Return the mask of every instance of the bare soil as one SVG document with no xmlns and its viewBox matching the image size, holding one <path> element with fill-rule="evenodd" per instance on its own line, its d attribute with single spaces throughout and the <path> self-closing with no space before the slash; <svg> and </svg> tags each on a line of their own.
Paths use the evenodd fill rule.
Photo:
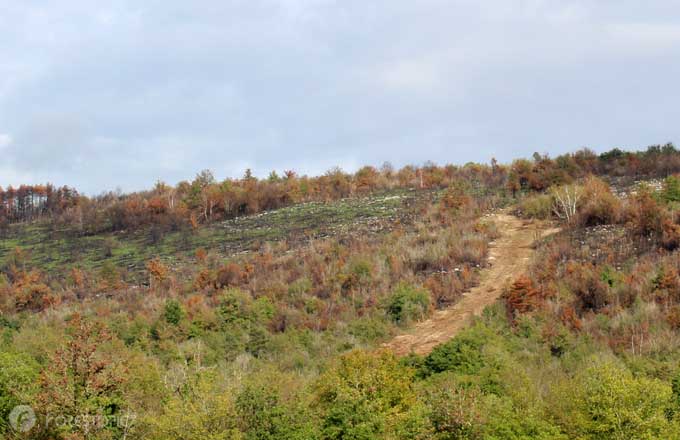
<svg viewBox="0 0 680 440">
<path fill-rule="evenodd" d="M 428 354 L 436 346 L 449 340 L 467 325 L 472 317 L 481 314 L 484 308 L 494 303 L 503 294 L 504 288 L 527 269 L 534 251 L 533 246 L 534 242 L 560 230 L 547 222 L 523 220 L 506 213 L 499 213 L 488 216 L 497 226 L 501 236 L 490 244 L 489 259 L 490 266 L 482 271 L 480 284 L 464 294 L 460 301 L 447 309 L 436 311 L 430 319 L 420 322 L 404 334 L 399 335 L 383 346 L 392 350 L 398 355 L 405 355 L 412 353 L 423 355 Z"/>
</svg>

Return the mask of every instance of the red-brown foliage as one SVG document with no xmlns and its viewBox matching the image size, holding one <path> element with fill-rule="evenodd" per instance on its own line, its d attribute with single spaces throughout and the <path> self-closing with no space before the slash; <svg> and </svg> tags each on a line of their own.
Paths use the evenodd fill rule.
<svg viewBox="0 0 680 440">
<path fill-rule="evenodd" d="M 509 314 L 514 319 L 517 315 L 535 310 L 539 306 L 542 301 L 542 296 L 539 291 L 535 288 L 532 280 L 526 275 L 521 275 L 512 285 L 511 287 L 504 292 L 503 297 Z"/>
</svg>

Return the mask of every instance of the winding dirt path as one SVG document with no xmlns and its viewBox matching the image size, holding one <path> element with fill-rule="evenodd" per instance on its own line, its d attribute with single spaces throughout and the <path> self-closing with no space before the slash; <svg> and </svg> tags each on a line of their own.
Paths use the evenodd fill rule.
<svg viewBox="0 0 680 440">
<path fill-rule="evenodd" d="M 501 235 L 497 240 L 491 242 L 488 259 L 491 266 L 482 271 L 480 284 L 464 294 L 458 302 L 449 308 L 435 312 L 431 318 L 416 325 L 406 333 L 398 336 L 384 345 L 399 355 L 414 353 L 421 355 L 427 354 L 436 346 L 448 340 L 454 336 L 468 324 L 472 316 L 481 314 L 485 307 L 494 303 L 501 295 L 505 287 L 527 269 L 530 259 L 533 254 L 532 244 L 538 239 L 559 231 L 547 222 L 526 221 L 504 213 L 492 214 L 488 219 L 495 222 Z"/>
</svg>

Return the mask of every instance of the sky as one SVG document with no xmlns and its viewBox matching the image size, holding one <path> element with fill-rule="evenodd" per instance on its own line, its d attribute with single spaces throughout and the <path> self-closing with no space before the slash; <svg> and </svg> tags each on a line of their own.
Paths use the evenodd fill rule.
<svg viewBox="0 0 680 440">
<path fill-rule="evenodd" d="M 637 149 L 653 144 L 680 141 L 680 0 L 659 0 L 141 0 L 96 2 L 88 0 L 0 0 L 0 185 L 47 182 L 73 186 L 90 195 L 117 188 L 127 191 L 149 188 L 158 179 L 171 184 L 194 177 L 201 169 L 211 169 L 218 178 L 241 176 L 247 167 L 260 176 L 289 169 L 315 176 L 337 165 L 350 172 L 363 165 L 442 163 L 488 162 L 493 156 L 503 163 L 538 152 L 554 155 L 586 147 L 602 152 L 614 147 Z"/>
</svg>

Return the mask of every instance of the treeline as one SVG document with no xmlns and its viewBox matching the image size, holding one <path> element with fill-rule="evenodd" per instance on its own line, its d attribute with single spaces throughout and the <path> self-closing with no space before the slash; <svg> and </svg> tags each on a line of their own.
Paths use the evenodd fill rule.
<svg viewBox="0 0 680 440">
<path fill-rule="evenodd" d="M 0 186 L 0 223 L 12 223 L 35 220 L 47 216 L 58 215 L 79 204 L 80 196 L 76 189 L 65 186 L 57 188 L 50 184 L 43 185 L 22 185 L 17 188 L 10 186 L 5 190 Z"/>
<path fill-rule="evenodd" d="M 38 210 L 49 212 L 43 219 L 60 228 L 83 234 L 133 230 L 152 225 L 167 231 L 174 231 L 186 228 L 195 228 L 202 224 L 248 215 L 301 203 L 315 201 L 331 201 L 349 197 L 365 195 L 378 191 L 399 188 L 416 188 L 427 189 L 448 187 L 461 180 L 473 188 L 501 187 L 506 180 L 505 169 L 494 163 L 490 166 L 471 164 L 461 167 L 450 165 L 442 167 L 429 163 L 421 167 L 407 166 L 397 171 L 388 163 L 379 168 L 367 166 L 352 174 L 336 168 L 318 177 L 301 176 L 292 171 L 286 171 L 282 177 L 273 171 L 266 179 L 258 179 L 248 169 L 242 178 L 218 181 L 211 171 L 204 170 L 191 181 L 183 181 L 173 186 L 158 181 L 152 190 L 125 194 L 110 192 L 91 198 L 81 196 L 73 198 L 69 204 L 62 204 L 59 209 L 45 210 L 42 199 L 21 198 L 24 207 L 11 217 L 12 222 L 34 220 L 37 216 L 24 214 Z"/>
<path fill-rule="evenodd" d="M 85 234 L 132 230 L 151 225 L 168 230 L 195 227 L 201 224 L 252 214 L 310 201 L 328 201 L 395 188 L 445 188 L 462 181 L 474 188 L 509 191 L 514 195 L 522 191 L 542 191 L 553 186 L 567 183 L 590 174 L 602 176 L 635 178 L 666 176 L 680 171 L 680 152 L 671 144 L 652 146 L 641 152 L 627 152 L 617 149 L 598 155 L 587 149 L 553 158 L 535 153 L 532 160 L 516 160 L 510 165 L 502 165 L 493 160 L 490 165 L 468 164 L 463 166 L 426 164 L 422 166 L 406 166 L 396 171 L 389 163 L 379 168 L 366 166 L 353 173 L 346 173 L 337 167 L 318 177 L 301 176 L 289 170 L 281 176 L 274 171 L 265 179 L 258 179 L 248 169 L 242 178 L 217 180 L 211 171 L 202 171 L 191 181 L 183 181 L 174 186 L 159 181 L 152 190 L 125 194 L 110 192 L 94 197 L 80 196 L 73 188 L 56 189 L 50 185 L 25 186 L 1 192 L 0 224 L 45 219 L 62 228 Z"/>
<path fill-rule="evenodd" d="M 669 143 L 663 146 L 655 145 L 648 147 L 645 151 L 631 152 L 623 151 L 617 148 L 599 155 L 588 149 L 583 149 L 573 153 L 562 155 L 552 159 L 546 155 L 534 153 L 533 160 L 520 159 L 513 162 L 508 172 L 507 188 L 514 193 L 523 190 L 543 191 L 553 186 L 570 183 L 575 179 L 593 175 L 611 178 L 630 178 L 634 179 L 664 177 L 680 171 L 680 153 L 673 144 Z"/>
</svg>

